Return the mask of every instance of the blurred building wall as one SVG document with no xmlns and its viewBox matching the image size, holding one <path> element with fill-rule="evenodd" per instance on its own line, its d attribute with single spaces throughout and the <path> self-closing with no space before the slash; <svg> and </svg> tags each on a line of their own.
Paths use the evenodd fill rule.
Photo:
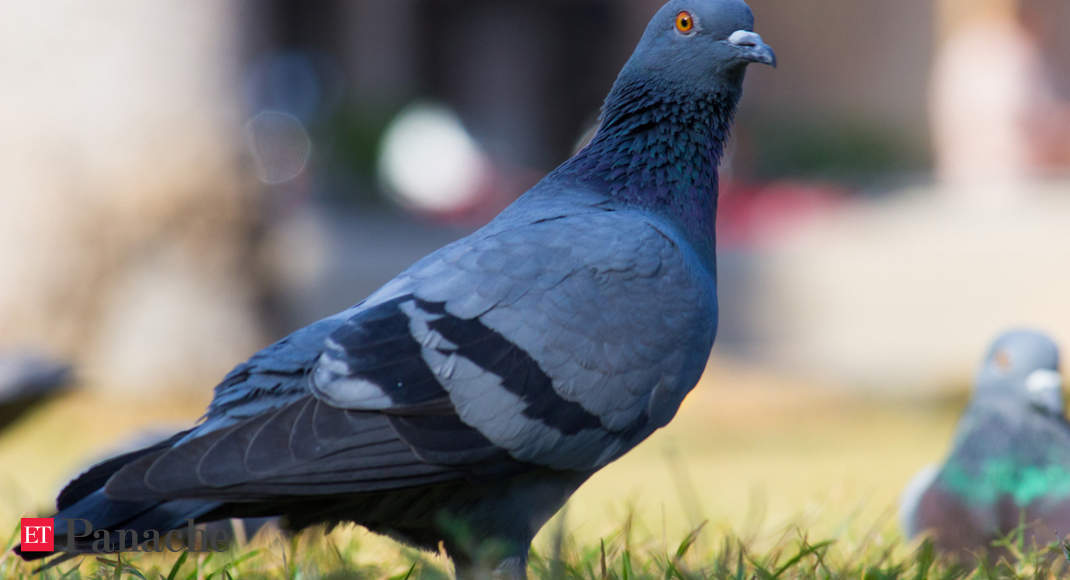
<svg viewBox="0 0 1070 580">
<path fill-rule="evenodd" d="M 985 195 L 1006 201 L 1002 206 L 969 206 L 947 201 L 962 197 L 934 187 L 914 188 L 887 199 L 858 204 L 824 215 L 763 249 L 754 261 L 748 300 L 736 306 L 745 309 L 757 338 L 751 345 L 755 358 L 770 366 L 798 374 L 904 391 L 960 385 L 970 378 L 987 344 L 1001 331 L 1028 326 L 1050 333 L 1066 350 L 1070 345 L 1070 281 L 1065 265 L 1070 263 L 1070 181 L 993 183 L 986 187 L 1007 190 Z"/>
<path fill-rule="evenodd" d="M 345 105 L 358 108 L 396 110 L 414 100 L 440 100 L 457 111 L 473 133 L 492 154 L 510 163 L 547 169 L 567 157 L 586 126 L 596 121 L 599 107 L 618 70 L 635 44 L 649 15 L 643 13 L 641 22 L 633 21 L 634 5 L 606 0 L 545 1 L 541 0 L 365 0 L 358 2 L 331 0 L 311 5 L 293 0 L 274 0 L 274 18 L 289 18 L 289 23 L 302 22 L 289 36 L 278 36 L 276 49 L 310 51 L 334 59 L 345 80 Z"/>
<path fill-rule="evenodd" d="M 0 80 L 0 247 L 0 348 L 44 350 L 78 363 L 79 374 L 96 384 L 138 391 L 177 386 L 218 375 L 262 342 L 255 312 L 256 291 L 246 260 L 253 221 L 240 171 L 240 143 L 235 4 L 198 0 L 119 0 L 106 3 L 50 0 L 39 2 L 6 2 L 0 8 Z"/>
<path fill-rule="evenodd" d="M 578 138 L 595 121 L 601 101 L 661 0 L 468 0 L 421 0 L 301 3 L 294 0 L 272 0 L 273 14 L 290 32 L 277 38 L 286 49 L 313 50 L 336 59 L 348 85 L 343 100 L 346 106 L 399 108 L 413 99 L 437 99 L 455 108 L 491 153 L 515 164 L 546 170 L 565 158 Z M 857 131 L 851 138 L 870 138 L 903 150 L 892 154 L 924 162 L 929 141 L 927 126 L 927 86 L 935 41 L 934 4 L 925 0 L 906 0 L 892 4 L 821 0 L 816 3 L 782 3 L 753 0 L 758 31 L 777 49 L 781 64 L 775 74 L 751 74 L 736 134 L 757 161 L 741 154 L 736 165 L 744 171 L 769 168 L 769 131 L 810 141 L 846 127 Z M 779 155 L 805 155 L 787 149 Z"/>
<path fill-rule="evenodd" d="M 778 51 L 778 68 L 775 75 L 764 75 L 754 78 L 744 106 L 757 114 L 780 111 L 786 114 L 808 116 L 849 116 L 870 119 L 889 126 L 901 126 L 918 135 L 924 135 L 928 72 L 933 46 L 933 3 L 928 0 L 904 0 L 896 2 L 853 2 L 849 0 L 817 0 L 813 2 L 780 2 L 769 0 L 751 0 L 757 20 L 757 29 Z"/>
</svg>

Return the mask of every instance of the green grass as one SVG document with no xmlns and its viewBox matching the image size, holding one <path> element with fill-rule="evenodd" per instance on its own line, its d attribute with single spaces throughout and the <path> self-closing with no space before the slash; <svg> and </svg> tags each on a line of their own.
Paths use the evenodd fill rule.
<svg viewBox="0 0 1070 580">
<path fill-rule="evenodd" d="M 556 532 L 558 542 L 547 552 L 532 550 L 528 572 L 533 578 L 590 579 L 734 579 L 745 580 L 804 579 L 926 580 L 1062 578 L 1070 569 L 1064 548 L 1056 544 L 1025 552 L 1012 536 L 1002 542 L 1019 557 L 992 563 L 978 562 L 966 565 L 939 559 L 929 541 L 908 548 L 897 540 L 885 541 L 873 535 L 859 543 L 835 538 L 818 540 L 808 537 L 804 530 L 794 527 L 783 530 L 771 545 L 757 548 L 754 539 L 715 534 L 703 525 L 670 543 L 636 533 L 628 519 L 619 530 L 594 543 L 577 542 L 573 536 Z M 450 564 L 441 556 L 384 544 L 382 540 L 350 526 L 327 534 L 316 528 L 289 540 L 274 532 L 260 535 L 249 544 L 224 553 L 151 555 L 135 554 L 81 557 L 32 576 L 43 579 L 126 578 L 185 580 L 247 578 L 450 578 Z M 0 578 L 30 578 L 34 567 L 9 554 L 0 558 Z"/>
<path fill-rule="evenodd" d="M 1058 545 L 1029 550 L 1008 538 L 1007 544 L 1022 557 L 1011 563 L 959 566 L 937 559 L 928 544 L 904 542 L 893 518 L 898 495 L 915 470 L 945 454 L 957 415 L 965 399 L 964 389 L 920 399 L 805 384 L 721 364 L 716 362 L 671 425 L 592 478 L 544 528 L 534 543 L 529 570 L 534 578 L 843 578 L 847 579 L 1054 578 L 1067 564 Z M 415 551 L 351 525 L 327 533 L 312 528 L 292 540 L 270 532 L 259 535 L 251 542 L 228 553 L 177 555 L 136 554 L 71 560 L 41 574 L 41 578 L 384 578 L 446 578 L 452 568 L 443 556 Z M 14 542 L 18 517 L 49 513 L 56 492 L 73 473 L 139 428 L 163 423 L 181 427 L 199 415 L 210 393 L 205 389 L 204 400 L 127 400 L 81 392 L 42 409 L 0 437 L 0 541 Z M 0 557 L 0 578 L 28 577 L 34 568 L 5 551 Z"/>
</svg>

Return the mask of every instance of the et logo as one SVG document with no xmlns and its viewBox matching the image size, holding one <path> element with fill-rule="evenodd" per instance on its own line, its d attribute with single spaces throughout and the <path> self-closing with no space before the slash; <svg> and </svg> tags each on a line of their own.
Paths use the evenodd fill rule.
<svg viewBox="0 0 1070 580">
<path fill-rule="evenodd" d="M 54 551 L 54 522 L 53 518 L 21 518 L 21 550 L 27 552 L 40 552 L 45 551 L 50 552 Z"/>
</svg>

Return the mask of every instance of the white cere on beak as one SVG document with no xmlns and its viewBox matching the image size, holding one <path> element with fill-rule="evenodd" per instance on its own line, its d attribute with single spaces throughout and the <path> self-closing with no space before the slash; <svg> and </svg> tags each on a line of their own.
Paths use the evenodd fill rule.
<svg viewBox="0 0 1070 580">
<path fill-rule="evenodd" d="M 1040 369 L 1032 372 L 1027 378 L 1025 385 L 1031 401 L 1044 407 L 1049 410 L 1059 413 L 1063 413 L 1062 379 L 1060 374 L 1056 371 L 1048 369 Z"/>
<path fill-rule="evenodd" d="M 752 47 L 760 45 L 764 43 L 760 35 L 751 31 L 741 30 L 737 30 L 730 35 L 727 40 L 729 43 L 738 46 L 748 46 Z"/>
</svg>

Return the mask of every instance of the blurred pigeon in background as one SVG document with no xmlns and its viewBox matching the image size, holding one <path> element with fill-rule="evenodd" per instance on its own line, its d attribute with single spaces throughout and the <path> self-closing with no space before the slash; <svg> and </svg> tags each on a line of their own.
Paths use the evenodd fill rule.
<svg viewBox="0 0 1070 580">
<path fill-rule="evenodd" d="M 184 526 L 186 521 L 281 515 L 291 528 L 349 520 L 431 550 L 443 544 L 462 573 L 490 565 L 506 576 L 524 577 L 531 538 L 581 483 L 671 420 L 684 397 L 699 380 L 713 344 L 717 323 L 714 241 L 718 167 L 748 63 L 776 64 L 773 52 L 754 31 L 751 10 L 742 0 L 673 0 L 657 12 L 606 99 L 599 131 L 587 147 L 556 169 L 482 229 L 425 257 L 354 307 L 297 331 L 239 365 L 220 383 L 201 423 L 160 443 L 101 462 L 68 485 L 59 496 L 54 534 L 57 548 L 73 539 L 75 551 L 89 551 L 92 540 L 67 527 L 67 518 L 85 518 L 98 529 L 164 530 Z"/>
<path fill-rule="evenodd" d="M 6 428 L 31 409 L 66 390 L 72 383 L 73 373 L 69 365 L 32 353 L 9 353 L 0 355 L 0 431 Z"/>
<path fill-rule="evenodd" d="M 909 538 L 929 529 L 939 550 L 964 555 L 987 549 L 994 555 L 1000 551 L 991 549 L 991 541 L 1003 538 L 1024 523 L 1027 543 L 1043 546 L 1070 533 L 1070 425 L 1065 418 L 1061 379 L 1058 368 L 1059 350 L 1050 338 L 1038 332 L 1022 330 L 1004 333 L 992 344 L 976 376 L 973 395 L 956 431 L 952 451 L 942 466 L 928 466 L 911 481 L 903 495 L 900 508 L 901 525 Z"/>
</svg>

